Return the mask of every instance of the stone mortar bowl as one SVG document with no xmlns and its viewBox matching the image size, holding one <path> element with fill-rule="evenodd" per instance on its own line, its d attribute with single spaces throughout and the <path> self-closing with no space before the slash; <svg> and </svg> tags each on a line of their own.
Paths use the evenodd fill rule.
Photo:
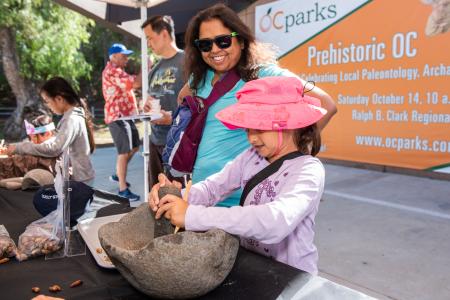
<svg viewBox="0 0 450 300">
<path fill-rule="evenodd" d="M 99 239 L 102 246 L 118 270 L 135 288 L 152 297 L 178 299 L 198 297 L 207 293 L 221 284 L 231 270 L 235 261 L 239 245 L 239 239 L 219 229 L 215 229 L 202 233 L 186 231 L 173 234 L 173 227 L 169 227 L 172 233 L 154 238 L 155 222 L 154 214 L 150 209 L 147 202 L 132 211 L 125 216 L 120 221 L 103 225 L 99 230 Z"/>
</svg>

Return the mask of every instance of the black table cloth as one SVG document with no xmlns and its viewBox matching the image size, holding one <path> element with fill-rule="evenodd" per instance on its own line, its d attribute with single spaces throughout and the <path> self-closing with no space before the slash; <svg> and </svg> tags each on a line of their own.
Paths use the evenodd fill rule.
<svg viewBox="0 0 450 300">
<path fill-rule="evenodd" d="M 114 269 L 106 269 L 98 266 L 88 249 L 86 247 L 86 255 L 58 259 L 46 260 L 42 257 L 33 258 L 19 263 L 14 258 L 4 264 L 0 265 L 0 299 L 29 299 L 35 295 L 30 288 L 37 286 L 41 288 L 41 293 L 69 299 L 147 299 L 149 298 L 134 288 Z M 234 266 L 229 275 L 220 286 L 200 299 L 274 299 L 292 282 L 298 284 L 302 282 L 306 283 L 311 275 L 289 266 L 250 252 L 241 248 Z M 33 192 L 0 190 L 0 224 L 4 224 L 16 244 L 19 236 L 28 224 L 41 217 L 35 210 L 32 203 Z M 124 213 L 131 209 L 127 205 L 111 205 L 100 210 L 96 216 L 103 216 Z M 55 284 L 62 286 L 62 291 L 55 294 L 49 292 L 48 287 Z M 74 288 L 69 288 L 70 283 L 79 279 L 84 282 L 81 286 Z"/>
<path fill-rule="evenodd" d="M 146 295 L 141 293 L 130 285 L 116 269 L 106 269 L 98 266 L 86 246 L 86 255 L 47 260 L 42 257 L 32 258 L 23 262 L 19 262 L 13 258 L 9 262 L 0 265 L 0 300 L 19 299 L 29 299 L 37 295 L 32 292 L 32 287 L 40 287 L 42 294 L 50 295 L 67 299 L 93 300 L 98 299 L 150 299 Z M 314 276 L 284 264 L 240 248 L 236 261 L 229 275 L 220 286 L 198 299 L 256 299 L 260 300 L 269 299 L 314 299 L 327 300 L 344 299 L 351 300 L 374 299 L 357 291 L 350 289 L 318 276 Z M 15 191 L 10 191 L 0 188 L 0 224 L 4 224 L 15 243 L 28 224 L 42 217 L 35 210 L 32 203 L 33 192 Z M 131 210 L 128 203 L 113 195 L 96 191 L 96 196 L 104 199 L 113 200 L 120 203 L 107 206 L 98 211 L 97 217 L 126 213 Z M 55 284 L 61 285 L 62 291 L 55 294 L 49 292 L 47 288 Z M 74 280 L 83 280 L 83 285 L 73 288 L 68 287 Z"/>
</svg>

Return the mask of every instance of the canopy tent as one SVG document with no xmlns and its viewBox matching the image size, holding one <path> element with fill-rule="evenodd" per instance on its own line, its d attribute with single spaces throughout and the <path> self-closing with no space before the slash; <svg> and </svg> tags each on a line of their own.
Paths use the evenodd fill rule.
<svg viewBox="0 0 450 300">
<path fill-rule="evenodd" d="M 140 3 L 147 2 L 147 15 L 169 15 L 175 20 L 175 33 L 180 34 L 184 32 L 190 19 L 200 10 L 220 2 L 225 4 L 235 11 L 240 11 L 256 1 L 257 0 L 150 0 L 146 1 L 142 0 L 54 0 L 58 3 L 81 14 L 93 19 L 103 25 L 116 31 L 123 33 L 130 34 L 138 38 L 141 36 L 141 29 L 142 19 L 140 13 Z"/>
<path fill-rule="evenodd" d="M 147 70 L 147 46 L 145 37 L 141 29 L 142 23 L 147 19 L 147 15 L 170 15 L 173 19 L 175 23 L 175 33 L 183 33 L 187 27 L 189 20 L 200 10 L 220 2 L 224 3 L 234 10 L 239 11 L 257 0 L 162 0 L 54 0 L 58 3 L 81 14 L 93 19 L 103 25 L 116 31 L 124 33 L 130 34 L 141 39 L 142 61 L 142 69 Z M 143 74 L 143 85 L 142 95 L 146 98 L 148 87 L 147 74 Z"/>
<path fill-rule="evenodd" d="M 75 11 L 83 15 L 93 19 L 100 24 L 119 32 L 130 34 L 141 39 L 142 70 L 148 70 L 148 52 L 146 38 L 141 28 L 142 23 L 147 19 L 147 15 L 169 15 L 173 18 L 175 25 L 175 33 L 183 33 L 187 27 L 189 20 L 200 10 L 220 2 L 225 4 L 237 11 L 246 7 L 257 0 L 228 0 L 224 1 L 212 0 L 54 0 L 59 4 Z M 148 191 L 148 158 L 149 154 L 148 129 L 147 122 L 145 122 L 144 141 L 144 152 L 143 150 L 145 168 L 144 172 L 145 180 L 144 185 L 145 201 L 147 201 Z M 142 72 L 142 97 L 145 104 L 148 96 L 148 72 Z"/>
</svg>

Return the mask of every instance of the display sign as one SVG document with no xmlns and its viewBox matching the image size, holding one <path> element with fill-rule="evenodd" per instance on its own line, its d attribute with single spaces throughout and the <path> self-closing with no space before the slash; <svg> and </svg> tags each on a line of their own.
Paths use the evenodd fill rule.
<svg viewBox="0 0 450 300">
<path fill-rule="evenodd" d="M 320 157 L 418 169 L 437 169 L 450 165 L 450 4 L 450 0 L 346 1 L 318 1 L 291 0 L 273 2 L 256 8 L 255 16 L 257 40 L 273 43 L 281 48 L 280 64 L 307 80 L 313 81 L 333 97 L 338 107 L 338 113 L 323 132 L 323 146 Z"/>
</svg>

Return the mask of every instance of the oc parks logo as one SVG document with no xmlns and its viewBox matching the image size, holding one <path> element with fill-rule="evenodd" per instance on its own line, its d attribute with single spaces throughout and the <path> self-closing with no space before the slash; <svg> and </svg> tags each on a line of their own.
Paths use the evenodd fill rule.
<svg viewBox="0 0 450 300">
<path fill-rule="evenodd" d="M 268 32 L 272 27 L 278 30 L 283 29 L 283 25 L 282 22 L 277 22 L 278 18 L 279 17 L 283 15 L 283 11 L 278 11 L 272 15 L 271 14 L 272 8 L 269 8 L 266 14 L 261 17 L 259 23 L 259 28 L 261 32 Z"/>
<path fill-rule="evenodd" d="M 295 11 L 291 11 L 285 15 L 283 10 L 278 10 L 272 14 L 272 7 L 268 9 L 267 13 L 260 18 L 258 26 L 261 32 L 268 32 L 273 28 L 276 30 L 284 30 L 284 33 L 289 33 L 289 31 L 299 26 L 326 21 L 326 20 L 335 18 L 337 15 L 337 9 L 336 4 L 325 5 L 320 5 L 319 2 L 314 2 L 311 6 L 302 10 Z"/>
</svg>

